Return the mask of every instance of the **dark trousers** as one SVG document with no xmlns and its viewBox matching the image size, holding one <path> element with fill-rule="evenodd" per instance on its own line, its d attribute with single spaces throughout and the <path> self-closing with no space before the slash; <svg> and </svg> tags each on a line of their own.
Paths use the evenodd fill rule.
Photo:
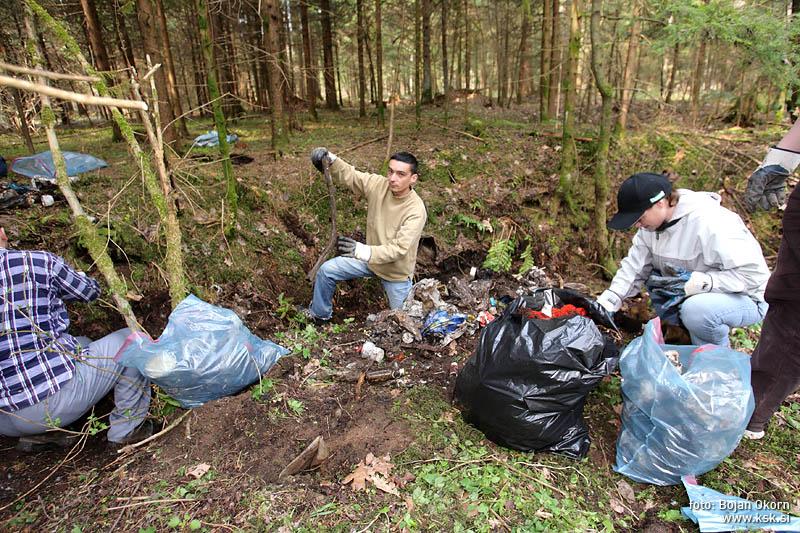
<svg viewBox="0 0 800 533">
<path fill-rule="evenodd" d="M 755 409 L 748 425 L 750 431 L 762 431 L 769 419 L 780 407 L 782 402 L 800 386 L 800 302 L 784 301 L 771 301 L 762 328 L 760 340 L 752 356 L 751 362 L 752 372 L 752 384 L 755 400 Z"/>
</svg>

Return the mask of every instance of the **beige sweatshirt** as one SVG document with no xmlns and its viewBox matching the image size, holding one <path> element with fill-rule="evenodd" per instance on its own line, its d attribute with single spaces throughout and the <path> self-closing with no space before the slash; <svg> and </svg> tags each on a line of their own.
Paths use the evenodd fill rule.
<svg viewBox="0 0 800 533">
<path fill-rule="evenodd" d="M 397 198 L 392 194 L 386 176 L 355 171 L 354 167 L 337 158 L 330 166 L 331 174 L 334 181 L 366 197 L 368 203 L 366 244 L 371 247 L 371 258 L 367 265 L 377 276 L 388 281 L 405 281 L 413 276 L 420 237 L 427 219 L 427 213 L 423 202 L 414 190 L 403 197 Z"/>
</svg>

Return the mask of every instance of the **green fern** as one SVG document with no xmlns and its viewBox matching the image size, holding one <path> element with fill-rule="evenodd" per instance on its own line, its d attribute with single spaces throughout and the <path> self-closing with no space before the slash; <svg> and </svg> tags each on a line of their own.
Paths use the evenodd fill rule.
<svg viewBox="0 0 800 533">
<path fill-rule="evenodd" d="M 456 214 L 456 222 L 468 228 L 474 229 L 478 231 L 484 232 L 488 229 L 485 224 L 481 221 L 477 219 L 461 213 Z"/>
<path fill-rule="evenodd" d="M 492 244 L 489 249 L 485 260 L 482 267 L 491 269 L 497 271 L 510 271 L 512 264 L 513 254 L 515 247 L 515 243 L 512 237 L 507 238 L 499 238 L 493 239 Z"/>
<path fill-rule="evenodd" d="M 523 253 L 520 255 L 520 259 L 523 261 L 519 269 L 518 274 L 523 275 L 533 268 L 535 265 L 532 248 L 529 241 Z"/>
</svg>

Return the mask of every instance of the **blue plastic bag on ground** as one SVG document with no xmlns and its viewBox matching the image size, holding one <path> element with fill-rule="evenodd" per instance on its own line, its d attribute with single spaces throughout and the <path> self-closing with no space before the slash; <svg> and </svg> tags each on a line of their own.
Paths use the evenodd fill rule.
<svg viewBox="0 0 800 533">
<path fill-rule="evenodd" d="M 754 401 L 750 381 L 750 357 L 746 354 L 714 345 L 694 346 L 665 346 L 661 333 L 660 320 L 656 318 L 648 322 L 643 335 L 630 343 L 623 351 L 620 361 L 623 400 L 622 427 L 617 442 L 616 466 L 614 470 L 637 481 L 659 485 L 676 485 L 682 475 L 699 475 L 714 468 L 735 449 L 741 439 L 754 408 Z M 681 374 L 665 355 L 666 350 L 678 351 L 683 370 Z"/>
<path fill-rule="evenodd" d="M 45 181 L 55 182 L 56 176 L 56 172 L 51 151 L 46 151 L 32 156 L 15 158 L 10 164 L 10 169 L 14 172 L 18 174 L 33 178 L 45 178 Z M 65 151 L 62 153 L 65 160 L 67 175 L 70 176 L 103 168 L 109 166 L 106 162 L 96 157 L 90 155 Z"/>
<path fill-rule="evenodd" d="M 219 135 L 216 130 L 212 130 L 204 134 L 200 135 L 194 139 L 193 145 L 201 147 L 212 147 L 219 146 Z M 238 134 L 227 134 L 227 140 L 228 144 L 235 144 L 239 139 Z"/>
<path fill-rule="evenodd" d="M 262 340 L 250 332 L 233 311 L 208 304 L 191 294 L 177 306 L 170 315 L 168 323 L 159 339 L 154 342 L 144 333 L 133 333 L 126 341 L 116 358 L 120 364 L 135 368 L 148 377 L 185 408 L 198 407 L 209 401 L 233 394 L 259 380 L 278 359 L 291 351 L 269 341 Z"/>
<path fill-rule="evenodd" d="M 727 531 L 767 529 L 777 531 L 800 532 L 800 519 L 778 511 L 790 509 L 790 502 L 752 501 L 720 493 L 714 490 L 698 484 L 692 476 L 685 476 L 682 480 L 690 500 L 690 507 L 681 507 L 681 514 L 699 525 L 700 532 L 723 532 Z"/>
</svg>

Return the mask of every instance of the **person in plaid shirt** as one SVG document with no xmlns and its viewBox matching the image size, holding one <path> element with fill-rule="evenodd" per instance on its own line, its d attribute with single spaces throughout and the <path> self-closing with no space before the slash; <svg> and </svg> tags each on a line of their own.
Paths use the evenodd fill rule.
<svg viewBox="0 0 800 533">
<path fill-rule="evenodd" d="M 120 366 L 113 359 L 131 331 L 125 328 L 94 342 L 85 337 L 75 337 L 68 332 L 69 324 L 65 303 L 71 301 L 95 301 L 102 291 L 97 281 L 74 270 L 60 257 L 48 252 L 8 250 L 6 232 L 0 227 L 0 434 L 20 438 L 18 448 L 27 452 L 57 444 L 68 444 L 74 434 L 54 430 L 72 423 L 87 412 L 113 388 L 115 408 L 111 413 L 107 438 L 113 447 L 138 441 L 152 433 L 152 422 L 145 422 L 150 402 L 149 381 L 135 369 Z"/>
</svg>

